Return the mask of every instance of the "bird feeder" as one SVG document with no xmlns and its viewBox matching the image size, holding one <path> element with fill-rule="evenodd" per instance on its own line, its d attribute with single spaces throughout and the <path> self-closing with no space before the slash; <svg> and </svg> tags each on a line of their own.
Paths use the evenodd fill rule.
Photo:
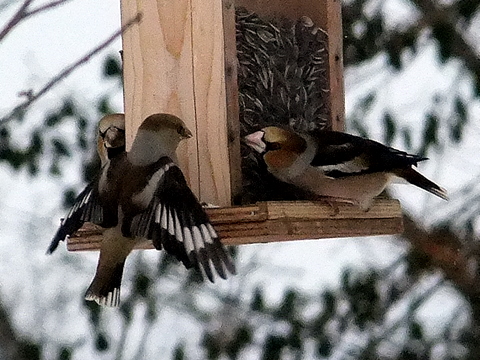
<svg viewBox="0 0 480 360">
<path fill-rule="evenodd" d="M 140 13 L 142 21 L 123 33 L 124 102 L 126 119 L 127 148 L 131 145 L 140 124 L 148 115 L 161 112 L 172 113 L 183 119 L 194 137 L 181 143 L 177 152 L 180 164 L 190 186 L 201 202 L 219 206 L 207 210 L 212 222 L 225 244 L 238 244 L 290 240 L 392 234 L 402 232 L 402 219 L 400 206 L 397 200 L 378 199 L 367 213 L 353 206 L 340 204 L 337 213 L 324 203 L 305 201 L 262 202 L 244 206 L 235 206 L 232 201 L 242 191 L 240 145 L 238 62 L 236 42 L 236 12 L 240 8 L 259 17 L 295 21 L 306 17 L 321 29 L 325 37 L 327 51 L 325 105 L 328 110 L 327 127 L 341 131 L 344 127 L 344 101 L 342 51 L 341 2 L 336 0 L 145 0 L 139 1 L 121 0 L 122 23 L 126 23 Z M 87 225 L 68 241 L 68 250 L 95 250 L 99 248 L 100 234 L 95 226 Z"/>
</svg>

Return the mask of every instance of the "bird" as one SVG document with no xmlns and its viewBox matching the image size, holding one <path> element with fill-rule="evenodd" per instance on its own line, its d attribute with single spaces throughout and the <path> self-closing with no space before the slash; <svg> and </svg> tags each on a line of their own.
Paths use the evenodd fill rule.
<svg viewBox="0 0 480 360">
<path fill-rule="evenodd" d="M 97 150 L 101 163 L 101 167 L 105 166 L 106 163 L 114 157 L 126 151 L 125 130 L 125 117 L 123 113 L 113 113 L 105 116 L 101 118 L 98 124 L 97 146 Z"/>
<path fill-rule="evenodd" d="M 104 228 L 98 265 L 94 278 L 85 295 L 85 299 L 95 301 L 101 305 L 118 306 L 120 302 L 120 287 L 126 258 L 137 243 L 150 239 L 157 250 L 163 249 L 181 261 L 186 268 L 197 268 L 213 283 L 215 271 L 221 278 L 227 279 L 227 273 L 236 274 L 235 266 L 228 252 L 223 246 L 205 211 L 189 187 L 183 174 L 177 164 L 176 149 L 181 140 L 190 138 L 192 134 L 181 119 L 171 114 L 160 113 L 151 115 L 144 120 L 140 126 L 130 151 L 118 153 L 107 161 L 96 178 L 81 193 L 57 233 L 72 235 L 86 221 L 92 222 Z M 62 230 L 70 222 L 75 223 Z M 55 236 L 51 243 L 57 240 Z"/>
<path fill-rule="evenodd" d="M 381 193 L 392 180 L 399 178 L 423 189 L 443 199 L 448 200 L 447 191 L 422 175 L 413 168 L 419 162 L 428 158 L 401 151 L 372 140 L 341 132 L 326 130 L 316 130 L 300 132 L 287 128 L 275 126 L 267 126 L 244 137 L 244 142 L 254 150 L 261 154 L 269 172 L 278 179 L 303 190 L 320 200 L 324 200 L 329 203 L 344 202 L 353 204 L 367 211 L 371 206 L 374 198 Z"/>
<path fill-rule="evenodd" d="M 124 152 L 126 148 L 125 135 L 125 117 L 123 113 L 116 113 L 106 115 L 99 120 L 97 127 L 97 152 L 101 165 L 101 169 L 115 157 Z M 67 235 L 71 235 L 77 231 L 83 224 L 82 216 L 89 216 L 78 209 L 81 204 L 78 200 L 81 199 L 88 193 L 89 187 L 87 187 L 77 198 L 68 215 L 61 221 L 61 225 L 50 244 L 46 254 L 52 254 L 56 249 L 61 241 L 65 240 Z"/>
</svg>

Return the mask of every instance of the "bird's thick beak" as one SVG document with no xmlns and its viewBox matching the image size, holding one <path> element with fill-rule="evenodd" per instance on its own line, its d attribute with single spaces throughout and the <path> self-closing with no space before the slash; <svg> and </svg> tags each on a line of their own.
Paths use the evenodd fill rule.
<svg viewBox="0 0 480 360">
<path fill-rule="evenodd" d="M 247 135 L 244 139 L 246 144 L 255 150 L 260 153 L 264 153 L 266 150 L 266 145 L 263 140 L 264 132 L 262 131 L 257 131 L 257 132 Z"/>
<path fill-rule="evenodd" d="M 110 148 L 116 148 L 124 145 L 124 141 L 125 137 L 124 133 L 120 133 L 122 130 L 112 126 L 106 130 L 104 137 L 104 141 L 105 147 Z"/>
<path fill-rule="evenodd" d="M 184 127 L 181 135 L 186 139 L 190 138 L 194 135 L 192 133 L 188 128 Z"/>
</svg>

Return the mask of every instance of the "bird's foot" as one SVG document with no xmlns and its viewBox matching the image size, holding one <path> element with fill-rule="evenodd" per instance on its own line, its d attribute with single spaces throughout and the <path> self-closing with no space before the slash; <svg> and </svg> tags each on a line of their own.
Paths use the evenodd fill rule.
<svg viewBox="0 0 480 360">
<path fill-rule="evenodd" d="M 315 200 L 318 200 L 324 202 L 332 208 L 333 212 L 330 216 L 334 217 L 338 215 L 340 210 L 338 205 L 341 203 L 347 203 L 353 205 L 358 205 L 355 201 L 348 199 L 334 197 L 326 196 L 320 196 Z"/>
</svg>

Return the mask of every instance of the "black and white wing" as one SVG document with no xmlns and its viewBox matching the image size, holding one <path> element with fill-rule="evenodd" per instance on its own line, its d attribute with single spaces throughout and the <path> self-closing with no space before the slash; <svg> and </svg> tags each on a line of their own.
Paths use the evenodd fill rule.
<svg viewBox="0 0 480 360">
<path fill-rule="evenodd" d="M 421 161 L 426 160 L 426 158 L 404 152 L 384 145 L 375 141 L 340 132 L 319 130 L 311 134 L 317 144 L 317 151 L 310 165 L 321 168 L 327 176 L 336 177 L 342 177 L 367 173 L 386 171 L 402 168 L 409 168 Z"/>
<path fill-rule="evenodd" d="M 77 197 L 74 204 L 64 219 L 61 220 L 61 224 L 52 240 L 47 252 L 49 254 L 53 253 L 59 245 L 60 241 L 64 241 L 69 236 L 73 234 L 87 221 L 97 224 L 103 223 L 103 210 L 99 203 L 98 193 L 96 190 L 96 182 L 91 182 Z"/>
<path fill-rule="evenodd" d="M 208 216 L 187 184 L 183 174 L 176 164 L 168 157 L 163 157 L 157 163 L 157 168 L 150 179 L 156 182 L 154 194 L 146 210 L 134 217 L 130 228 L 132 235 L 152 240 L 156 249 L 162 249 L 174 256 L 188 268 L 193 267 L 201 269 L 212 283 L 214 282 L 213 269 L 217 272 L 219 276 L 225 279 L 227 275 L 226 271 L 235 274 L 235 267 L 229 254 L 221 243 L 217 234 L 210 222 Z"/>
</svg>

